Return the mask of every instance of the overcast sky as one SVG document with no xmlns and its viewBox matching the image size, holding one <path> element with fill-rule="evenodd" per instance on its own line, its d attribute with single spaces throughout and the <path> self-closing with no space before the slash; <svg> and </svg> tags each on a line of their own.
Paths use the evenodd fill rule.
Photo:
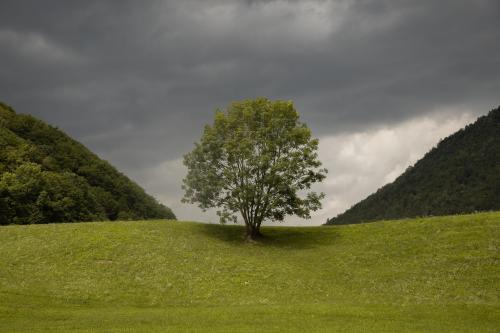
<svg viewBox="0 0 500 333">
<path fill-rule="evenodd" d="M 328 194 L 322 208 L 308 221 L 289 218 L 286 223 L 305 225 L 319 224 L 341 212 L 400 174 L 440 140 L 500 104 L 500 0 L 288 1 L 43 1 L 1 0 L 0 5 L 0 99 L 22 113 L 29 113 L 59 127 L 125 173 L 173 210 L 180 219 L 215 221 L 214 215 L 181 203 L 181 180 L 186 171 L 181 162 L 183 154 L 191 150 L 204 125 L 212 120 L 215 109 L 227 106 L 231 101 L 261 96 L 276 99 L 293 100 L 302 118 L 320 139 L 320 157 L 330 172 L 324 183 L 316 188 Z"/>
</svg>

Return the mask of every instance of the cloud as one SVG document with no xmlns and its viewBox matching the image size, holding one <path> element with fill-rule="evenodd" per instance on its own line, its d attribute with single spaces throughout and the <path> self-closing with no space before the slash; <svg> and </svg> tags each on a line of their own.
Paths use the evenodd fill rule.
<svg viewBox="0 0 500 333">
<path fill-rule="evenodd" d="M 224 2 L 214 3 L 209 2 L 204 4 L 196 3 L 189 3 L 183 11 L 191 24 L 205 29 L 196 29 L 197 32 L 201 31 L 204 37 L 210 37 L 221 40 L 232 39 L 234 35 L 240 36 L 245 42 L 249 42 L 249 48 L 254 48 L 257 52 L 265 46 L 290 48 L 290 43 L 297 43 L 301 45 L 307 45 L 327 38 L 340 26 L 347 3 L 326 1 L 270 1 L 268 2 L 257 2 L 250 5 L 243 2 Z"/>
<path fill-rule="evenodd" d="M 72 63 L 81 61 L 81 58 L 76 54 L 70 50 L 58 45 L 44 36 L 36 33 L 26 33 L 9 30 L 0 30 L 0 48 L 6 51 L 16 55 L 26 62 L 34 62 L 39 63 L 45 66 L 57 64 Z"/>
<path fill-rule="evenodd" d="M 323 210 L 314 215 L 313 224 L 325 223 L 326 219 L 341 213 L 382 186 L 393 181 L 407 169 L 411 166 L 442 139 L 475 120 L 474 116 L 465 110 L 460 115 L 446 116 L 442 114 L 431 116 L 424 116 L 406 121 L 394 126 L 382 126 L 366 131 L 324 137 L 320 139 L 320 149 L 319 154 L 321 159 L 330 172 L 325 182 L 317 188 L 327 194 L 326 204 Z"/>
<path fill-rule="evenodd" d="M 152 1 L 145 3 L 134 1 L 105 2 L 94 0 L 80 2 L 3 0 L 0 4 L 0 98 L 20 112 L 30 113 L 59 127 L 122 170 L 133 175 L 140 175 L 140 183 L 149 184 L 155 178 L 146 174 L 166 161 L 178 160 L 200 136 L 203 125 L 211 121 L 216 108 L 226 107 L 231 101 L 260 96 L 276 99 L 293 100 L 303 119 L 318 137 L 327 138 L 369 133 L 379 129 L 396 127 L 413 119 L 446 117 L 459 118 L 465 113 L 475 117 L 499 105 L 500 77 L 500 45 L 498 41 L 500 3 L 495 0 L 442 0 L 403 1 L 397 0 L 291 1 Z"/>
</svg>

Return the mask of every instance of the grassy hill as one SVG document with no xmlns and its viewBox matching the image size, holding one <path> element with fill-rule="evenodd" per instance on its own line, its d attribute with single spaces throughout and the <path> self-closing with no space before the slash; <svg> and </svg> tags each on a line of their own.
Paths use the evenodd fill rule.
<svg viewBox="0 0 500 333">
<path fill-rule="evenodd" d="M 164 332 L 179 331 L 202 332 L 358 332 L 362 331 L 407 332 L 497 332 L 500 325 L 500 212 L 469 215 L 440 217 L 344 226 L 296 228 L 288 227 L 264 227 L 263 232 L 267 237 L 262 243 L 252 244 L 242 241 L 243 229 L 239 226 L 206 225 L 192 222 L 123 222 L 58 224 L 0 227 L 0 332 Z"/>
<path fill-rule="evenodd" d="M 0 224 L 29 224 L 38 223 L 130 219 L 176 219 L 170 209 L 159 203 L 152 197 L 146 194 L 143 189 L 108 163 L 91 152 L 85 147 L 59 130 L 29 115 L 18 114 L 11 108 L 0 102 Z"/>
<path fill-rule="evenodd" d="M 500 209 L 500 107 L 491 111 L 485 116 L 478 118 L 475 123 L 469 125 L 443 140 L 412 167 L 408 169 L 392 183 L 384 186 L 375 193 L 369 196 L 338 216 L 329 220 L 326 224 L 342 224 L 359 223 L 376 220 L 423 216 L 457 214 Z"/>
</svg>

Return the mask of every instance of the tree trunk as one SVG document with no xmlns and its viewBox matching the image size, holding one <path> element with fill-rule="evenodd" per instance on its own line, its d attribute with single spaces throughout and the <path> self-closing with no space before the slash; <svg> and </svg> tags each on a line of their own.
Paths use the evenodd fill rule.
<svg viewBox="0 0 500 333">
<path fill-rule="evenodd" d="M 263 236 L 260 232 L 260 225 L 254 225 L 249 223 L 247 224 L 246 225 L 246 234 L 245 239 L 248 241 L 255 241 L 260 239 L 264 237 Z"/>
</svg>

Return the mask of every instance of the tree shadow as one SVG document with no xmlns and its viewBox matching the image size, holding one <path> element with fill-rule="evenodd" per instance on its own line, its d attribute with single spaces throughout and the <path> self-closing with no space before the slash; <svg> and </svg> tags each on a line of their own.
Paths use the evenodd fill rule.
<svg viewBox="0 0 500 333">
<path fill-rule="evenodd" d="M 262 226 L 261 231 L 264 237 L 256 241 L 249 242 L 245 240 L 245 226 L 236 225 L 205 224 L 196 229 L 208 237 L 215 239 L 234 245 L 263 246 L 276 248 L 307 249 L 329 245 L 339 237 L 339 233 L 335 228 L 319 227 L 272 227 Z"/>
</svg>

